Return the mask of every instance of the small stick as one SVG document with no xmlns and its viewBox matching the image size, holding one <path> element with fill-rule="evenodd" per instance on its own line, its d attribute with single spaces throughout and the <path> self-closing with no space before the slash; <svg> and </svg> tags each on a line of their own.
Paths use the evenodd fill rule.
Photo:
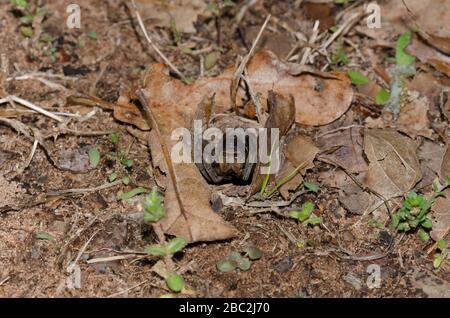
<svg viewBox="0 0 450 318">
<path fill-rule="evenodd" d="M 55 196 L 67 194 L 76 194 L 80 193 L 93 192 L 110 188 L 122 183 L 122 180 L 118 180 L 113 182 L 104 184 L 96 187 L 90 188 L 75 188 L 71 189 L 63 190 L 47 193 L 48 196 Z"/>
<path fill-rule="evenodd" d="M 251 48 L 248 54 L 244 57 L 233 75 L 233 79 L 231 85 L 231 97 L 232 107 L 236 109 L 236 99 L 237 91 L 241 77 L 246 66 L 246 65 L 252 56 L 256 48 L 256 46 L 271 17 L 270 13 L 266 19 L 253 43 Z"/>
<path fill-rule="evenodd" d="M 26 100 L 19 97 L 12 95 L 7 96 L 7 97 L 0 99 L 0 104 L 8 102 L 16 102 L 22 105 L 40 113 L 59 122 L 64 122 L 64 121 L 61 117 L 38 106 Z"/>
<path fill-rule="evenodd" d="M 171 69 L 178 75 L 179 75 L 182 80 L 186 82 L 188 80 L 187 79 L 170 61 L 160 50 L 153 42 L 149 36 L 146 29 L 142 19 L 139 13 L 136 5 L 134 0 L 132 0 L 132 4 L 139 24 L 143 32 L 146 39 L 150 45 L 158 54 Z"/>
</svg>

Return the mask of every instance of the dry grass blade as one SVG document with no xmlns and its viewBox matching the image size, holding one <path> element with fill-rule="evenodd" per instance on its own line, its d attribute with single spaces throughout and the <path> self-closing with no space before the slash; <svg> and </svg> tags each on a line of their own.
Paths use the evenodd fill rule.
<svg viewBox="0 0 450 318">
<path fill-rule="evenodd" d="M 8 102 L 15 102 L 20 104 L 35 111 L 55 120 L 59 122 L 64 122 L 64 121 L 61 117 L 38 106 L 26 100 L 19 97 L 12 95 L 7 96 L 7 97 L 0 99 L 0 104 L 2 104 Z"/>
</svg>

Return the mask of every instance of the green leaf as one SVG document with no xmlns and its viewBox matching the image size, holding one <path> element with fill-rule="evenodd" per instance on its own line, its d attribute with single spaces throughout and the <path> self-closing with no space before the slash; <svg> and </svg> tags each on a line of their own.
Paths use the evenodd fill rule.
<svg viewBox="0 0 450 318">
<path fill-rule="evenodd" d="M 25 15 L 21 17 L 20 16 L 20 21 L 24 24 L 31 24 L 33 20 L 33 16 L 29 15 Z"/>
<path fill-rule="evenodd" d="M 122 179 L 122 183 L 125 185 L 128 185 L 130 181 L 130 178 L 128 176 L 124 176 Z"/>
<path fill-rule="evenodd" d="M 299 215 L 300 211 L 295 210 L 293 211 L 289 211 L 288 216 L 290 217 L 298 220 L 299 219 Z"/>
<path fill-rule="evenodd" d="M 218 58 L 218 54 L 215 52 L 211 52 L 205 57 L 204 64 L 205 70 L 208 70 L 214 67 L 214 66 L 217 62 Z"/>
<path fill-rule="evenodd" d="M 148 222 L 154 222 L 158 221 L 165 216 L 165 211 L 162 202 L 163 202 L 163 198 L 159 195 L 155 189 L 151 192 L 151 193 L 147 195 L 143 204 L 144 210 L 144 220 Z"/>
<path fill-rule="evenodd" d="M 131 198 L 139 194 L 145 193 L 148 192 L 148 189 L 140 187 L 139 187 L 130 191 L 123 193 L 119 196 L 119 199 L 124 200 L 130 199 Z"/>
<path fill-rule="evenodd" d="M 401 35 L 397 41 L 396 48 L 396 61 L 397 65 L 408 65 L 412 64 L 415 60 L 415 57 L 408 54 L 404 51 L 410 43 L 412 35 L 412 32 L 409 30 Z"/>
<path fill-rule="evenodd" d="M 252 245 L 248 245 L 244 248 L 244 252 L 247 253 L 248 257 L 252 260 L 256 260 L 261 258 L 263 254 L 263 252 L 258 248 Z"/>
<path fill-rule="evenodd" d="M 133 160 L 129 159 L 123 159 L 122 158 L 121 163 L 125 168 L 131 168 L 133 165 Z"/>
<path fill-rule="evenodd" d="M 427 242 L 429 241 L 430 237 L 428 233 L 422 229 L 419 229 L 418 234 L 422 241 Z"/>
<path fill-rule="evenodd" d="M 191 48 L 187 47 L 184 48 L 180 51 L 185 54 L 191 54 L 193 52 Z"/>
<path fill-rule="evenodd" d="M 319 190 L 319 186 L 313 183 L 306 181 L 305 180 L 303 184 L 305 188 L 312 192 L 317 193 Z"/>
<path fill-rule="evenodd" d="M 158 244 L 152 244 L 154 245 L 150 245 L 146 246 L 145 251 L 147 254 L 155 256 L 162 257 L 166 256 L 168 253 L 167 248 Z"/>
<path fill-rule="evenodd" d="M 40 232 L 35 235 L 36 239 L 52 241 L 54 241 L 54 237 L 48 233 L 44 232 Z"/>
<path fill-rule="evenodd" d="M 33 29 L 31 27 L 25 26 L 21 26 L 20 29 L 21 34 L 26 37 L 31 38 L 33 35 Z"/>
<path fill-rule="evenodd" d="M 342 48 L 342 47 L 338 49 L 338 51 L 332 56 L 331 63 L 334 65 L 338 65 L 340 64 L 347 65 L 349 61 L 348 57 Z"/>
<path fill-rule="evenodd" d="M 333 33 L 335 33 L 338 29 L 338 27 L 337 26 L 333 26 L 328 29 Z"/>
<path fill-rule="evenodd" d="M 89 150 L 89 154 L 90 166 L 93 168 L 97 167 L 98 164 L 100 160 L 100 154 L 97 148 L 92 148 Z"/>
<path fill-rule="evenodd" d="M 90 38 L 95 40 L 96 38 L 97 40 L 97 36 L 98 36 L 96 31 L 90 31 L 85 34 Z"/>
<path fill-rule="evenodd" d="M 440 251 L 444 251 L 446 248 L 446 241 L 442 239 L 437 242 L 437 247 Z"/>
<path fill-rule="evenodd" d="M 440 254 L 436 254 L 434 255 L 433 266 L 436 270 L 437 269 L 440 267 L 444 259 L 442 255 Z"/>
<path fill-rule="evenodd" d="M 361 73 L 357 71 L 349 70 L 347 74 L 348 76 L 351 80 L 352 84 L 357 85 L 363 85 L 369 83 L 369 79 L 365 76 L 361 74 Z"/>
<path fill-rule="evenodd" d="M 382 89 L 377 93 L 376 98 L 376 104 L 379 105 L 385 105 L 388 101 L 390 97 L 390 93 L 386 90 L 384 89 Z"/>
<path fill-rule="evenodd" d="M 397 228 L 399 232 L 406 232 L 410 230 L 410 227 L 408 223 L 404 222 L 402 223 L 400 223 Z"/>
<path fill-rule="evenodd" d="M 433 225 L 432 221 L 428 218 L 425 219 L 425 220 L 420 223 L 423 228 L 427 229 L 431 229 Z"/>
<path fill-rule="evenodd" d="M 113 144 L 117 144 L 119 140 L 120 137 L 118 133 L 114 132 L 110 135 L 111 141 Z"/>
<path fill-rule="evenodd" d="M 11 1 L 13 5 L 17 6 L 18 8 L 25 9 L 29 7 L 29 5 L 28 1 L 24 0 L 13 0 Z"/>
<path fill-rule="evenodd" d="M 320 217 L 314 216 L 310 218 L 309 218 L 307 222 L 307 224 L 314 225 L 318 225 L 323 223 L 323 219 Z"/>
<path fill-rule="evenodd" d="M 223 259 L 217 263 L 217 267 L 219 271 L 224 272 L 230 272 L 236 269 L 237 265 L 238 264 L 234 261 L 231 261 L 227 259 Z"/>
<path fill-rule="evenodd" d="M 169 288 L 174 292 L 179 292 L 183 289 L 184 285 L 184 281 L 181 275 L 180 275 L 176 273 L 171 273 L 166 279 L 166 283 Z"/>
<path fill-rule="evenodd" d="M 242 256 L 239 252 L 233 251 L 229 254 L 228 259 L 228 260 L 238 262 L 240 262 L 243 257 Z"/>
<path fill-rule="evenodd" d="M 243 258 L 238 262 L 238 266 L 241 270 L 246 271 L 250 269 L 251 265 L 251 261 L 247 258 L 245 258 L 247 257 Z"/>
<path fill-rule="evenodd" d="M 109 182 L 114 182 L 117 178 L 118 174 L 116 172 L 112 172 L 114 173 L 111 173 L 108 177 Z"/>
<path fill-rule="evenodd" d="M 39 7 L 36 9 L 35 16 L 40 17 L 41 17 L 45 16 L 46 12 L 46 11 L 45 7 Z"/>
<path fill-rule="evenodd" d="M 311 215 L 313 210 L 314 210 L 314 204 L 311 202 L 307 202 L 302 205 L 302 209 L 298 214 L 298 219 L 303 222 L 304 221 L 308 219 Z"/>
<path fill-rule="evenodd" d="M 446 187 L 450 186 L 450 177 L 448 176 L 446 177 L 445 178 L 445 187 Z"/>
<path fill-rule="evenodd" d="M 189 242 L 185 239 L 181 237 L 176 237 L 168 242 L 166 246 L 168 253 L 173 254 L 174 254 L 182 250 L 188 243 Z"/>
</svg>

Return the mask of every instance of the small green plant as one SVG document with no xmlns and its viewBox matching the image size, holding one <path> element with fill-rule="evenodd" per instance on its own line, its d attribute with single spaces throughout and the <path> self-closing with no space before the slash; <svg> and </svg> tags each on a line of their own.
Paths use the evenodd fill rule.
<svg viewBox="0 0 450 318">
<path fill-rule="evenodd" d="M 187 240 L 181 237 L 176 237 L 171 240 L 165 244 L 164 245 L 158 244 L 149 245 L 145 248 L 145 252 L 150 255 L 162 257 L 169 255 L 172 255 L 178 252 L 182 251 L 182 249 L 188 244 Z"/>
<path fill-rule="evenodd" d="M 432 222 L 428 215 L 430 209 L 437 197 L 442 196 L 444 190 L 450 186 L 450 178 L 446 177 L 443 185 L 438 180 L 434 181 L 432 186 L 433 190 L 433 193 L 429 199 L 426 198 L 422 195 L 412 192 L 409 193 L 404 201 L 402 206 L 392 217 L 391 227 L 398 231 L 403 233 L 410 232 L 417 230 L 419 237 L 425 242 L 429 240 L 429 236 L 428 231 L 432 229 Z"/>
<path fill-rule="evenodd" d="M 156 222 L 163 218 L 165 215 L 165 210 L 163 206 L 163 199 L 161 195 L 159 195 L 155 188 L 154 188 L 151 193 L 147 195 L 143 203 L 144 213 L 144 220 L 148 222 Z"/>
<path fill-rule="evenodd" d="M 447 258 L 449 254 L 449 252 L 445 241 L 443 240 L 439 240 L 437 243 L 437 249 L 439 252 L 434 255 L 433 266 L 435 269 L 439 269 L 444 262 Z"/>
<path fill-rule="evenodd" d="M 335 66 L 343 65 L 347 65 L 349 63 L 349 59 L 343 48 L 342 49 L 342 45 L 333 55 L 331 60 L 331 64 Z M 337 32 L 337 29 L 336 30 Z"/>
<path fill-rule="evenodd" d="M 217 264 L 217 269 L 222 272 L 229 272 L 233 271 L 238 268 L 243 271 L 246 271 L 250 269 L 253 261 L 260 259 L 263 255 L 262 251 L 258 248 L 251 244 L 246 246 L 245 246 L 242 252 L 233 251 L 227 256 L 221 260 Z"/>
<path fill-rule="evenodd" d="M 309 182 L 305 180 L 303 183 L 304 188 L 314 193 L 318 193 L 319 189 L 319 186 L 311 182 Z"/>
<path fill-rule="evenodd" d="M 294 210 L 289 212 L 289 217 L 293 218 L 305 224 L 316 225 L 322 224 L 323 222 L 322 218 L 317 216 L 313 213 L 314 208 L 314 204 L 311 202 L 307 202 L 302 205 L 302 206 L 301 210 Z"/>
<path fill-rule="evenodd" d="M 114 147 L 115 151 L 107 154 L 107 158 L 115 162 L 115 169 L 108 177 L 108 182 L 113 182 L 120 178 L 124 185 L 128 185 L 130 183 L 129 170 L 133 167 L 134 161 L 128 158 L 126 152 L 119 148 L 120 135 L 115 132 L 110 135 L 110 140 Z M 135 188 L 128 193 L 122 194 L 121 193 L 120 197 L 131 197 L 138 194 L 145 192 L 140 188 Z"/>
<path fill-rule="evenodd" d="M 386 89 L 382 89 L 377 93 L 376 98 L 376 104 L 379 105 L 385 105 L 388 101 L 390 97 L 390 95 L 389 91 L 385 90 Z"/>
<path fill-rule="evenodd" d="M 34 7 L 26 0 L 11 0 L 11 2 L 20 13 L 21 13 L 20 20 L 22 24 L 20 27 L 20 31 L 24 37 L 32 37 L 34 33 L 33 27 L 33 23 L 36 18 L 40 17 L 44 17 L 46 13 L 43 7 Z"/>
<path fill-rule="evenodd" d="M 176 293 L 181 292 L 184 287 L 184 280 L 182 276 L 174 271 L 172 262 L 167 260 L 167 258 L 171 259 L 173 255 L 183 250 L 188 243 L 187 239 L 180 237 L 176 237 L 166 242 L 163 237 L 159 244 L 155 244 L 149 245 L 145 248 L 145 252 L 150 255 L 163 258 L 164 262 L 164 274 L 162 275 L 169 289 Z M 158 221 L 165 216 L 165 211 L 163 205 L 163 199 L 156 191 L 155 187 L 149 195 L 147 195 L 143 203 L 144 209 L 144 220 L 153 223 Z"/>
<path fill-rule="evenodd" d="M 409 232 L 417 229 L 419 235 L 422 240 L 427 241 L 429 240 L 429 236 L 427 232 L 432 228 L 432 221 L 427 217 L 432 204 L 432 200 L 427 200 L 425 197 L 414 192 L 410 192 L 405 199 L 401 208 L 397 212 L 393 214 L 391 226 L 399 232 Z"/>
</svg>

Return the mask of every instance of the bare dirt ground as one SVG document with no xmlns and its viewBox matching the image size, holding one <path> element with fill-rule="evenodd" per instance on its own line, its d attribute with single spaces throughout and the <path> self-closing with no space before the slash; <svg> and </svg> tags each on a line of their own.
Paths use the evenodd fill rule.
<svg viewBox="0 0 450 318">
<path fill-rule="evenodd" d="M 309 75 L 286 75 L 292 81 L 304 78 L 317 81 L 314 89 L 291 87 L 286 92 L 307 101 L 318 98 L 321 107 L 308 123 L 297 120 L 290 133 L 308 138 L 318 150 L 297 177 L 297 184 L 271 197 L 264 209 L 231 203 L 246 198 L 250 185 L 209 185 L 214 209 L 221 218 L 238 231 L 233 239 L 191 243 L 173 258 L 175 268 L 184 276 L 185 288 L 177 297 L 406 297 L 449 296 L 450 274 L 444 250 L 439 251 L 435 242 L 448 240 L 450 201 L 444 197 L 437 199 L 429 211 L 433 224 L 431 238 L 425 242 L 418 235 L 419 228 L 403 233 L 390 226 L 392 217 L 409 192 L 414 191 L 429 198 L 433 195 L 432 183 L 440 177 L 441 186 L 450 172 L 448 147 L 450 106 L 448 97 L 450 69 L 448 19 L 429 8 L 440 26 L 428 26 L 431 18 L 418 15 L 413 19 L 400 1 L 378 1 L 382 9 L 382 29 L 370 29 L 366 27 L 365 1 L 262 1 L 164 1 L 142 0 L 137 2 L 151 40 L 190 82 L 217 77 L 247 54 L 267 16 L 272 15 L 254 51 L 270 50 L 282 61 L 307 66 Z M 28 13 L 44 6 L 45 14 L 35 16 L 31 24 L 24 19 L 25 12 L 15 3 L 0 0 L 0 100 L 13 94 L 63 118 L 63 123 L 33 111 L 18 102 L 3 101 L 0 105 L 0 297 L 158 297 L 172 292 L 154 268 L 159 258 L 144 253 L 146 246 L 159 240 L 150 223 L 142 221 L 142 203 L 145 193 L 121 201 L 117 196 L 138 187 L 157 188 L 163 193 L 146 139 L 148 131 L 140 129 L 138 120 L 114 113 L 105 107 L 67 102 L 69 96 L 84 94 L 97 97 L 116 106 L 119 97 L 144 85 L 143 78 L 151 64 L 163 61 L 158 53 L 150 47 L 140 28 L 131 4 L 127 1 L 75 1 L 81 7 L 81 28 L 68 28 L 66 7 L 74 1 L 29 1 Z M 218 261 L 252 242 L 264 255 L 252 263 L 250 269 L 221 272 L 217 267 Z M 401 88 L 398 119 L 382 110 L 379 92 L 382 88 L 393 96 L 398 77 Z M 405 53 L 398 46 L 398 37 L 415 24 L 442 42 L 432 45 L 415 32 Z M 340 72 L 346 76 L 349 69 L 364 75 L 361 84 L 353 77 L 344 88 L 330 86 L 321 72 Z M 321 224 L 311 225 L 288 216 L 289 211 L 300 209 L 305 202 L 314 203 L 314 214 L 322 219 Z M 416 56 L 413 75 L 402 75 L 391 70 L 399 63 L 399 52 Z M 130 168 L 125 168 L 106 155 L 121 148 L 134 163 Z M 99 165 L 90 168 L 89 149 L 97 149 L 101 155 Z M 107 180 L 113 171 L 130 178 L 127 184 Z M 303 179 L 318 186 L 318 191 L 304 191 Z M 432 263 L 439 254 L 445 255 L 438 269 Z M 112 131 L 120 136 L 116 146 L 111 141 Z M 278 208 L 276 204 L 290 199 L 291 204 Z M 378 129 L 393 133 L 386 138 Z M 305 144 L 294 150 L 302 154 Z M 354 21 L 351 14 L 362 12 Z M 173 19 L 164 18 L 170 10 Z M 330 94 L 323 87 L 337 90 Z M 337 36 L 324 46 L 336 31 Z"/>
</svg>

